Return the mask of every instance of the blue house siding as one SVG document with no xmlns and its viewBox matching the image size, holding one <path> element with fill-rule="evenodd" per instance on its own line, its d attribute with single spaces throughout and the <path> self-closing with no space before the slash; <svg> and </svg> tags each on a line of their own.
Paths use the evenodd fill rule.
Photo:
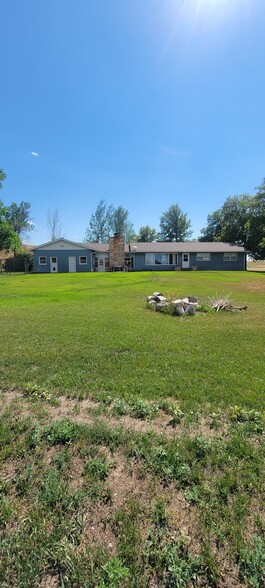
<svg viewBox="0 0 265 588">
<path fill-rule="evenodd" d="M 71 250 L 67 249 L 63 250 L 50 250 L 39 249 L 33 251 L 34 259 L 34 271 L 38 273 L 51 273 L 50 268 L 50 257 L 56 257 L 58 261 L 58 273 L 69 273 L 69 257 L 76 257 L 76 272 L 91 272 L 93 268 L 92 267 L 92 254 L 90 250 Z M 43 256 L 47 258 L 47 264 L 45 265 L 39 264 L 39 258 Z M 87 264 L 79 264 L 79 257 L 87 257 Z"/>
<path fill-rule="evenodd" d="M 241 271 L 246 269 L 246 253 L 243 247 L 224 243 L 187 242 L 169 243 L 162 242 L 129 244 L 124 249 L 124 244 L 121 240 L 122 249 L 119 253 L 119 266 L 123 267 L 125 261 L 121 262 L 125 253 L 126 265 L 124 269 L 132 269 L 136 271 L 173 271 L 177 266 L 182 270 L 195 268 L 199 270 L 227 271 Z M 104 259 L 108 262 L 113 254 L 112 249 L 109 253 L 109 244 L 77 243 L 62 238 L 32 248 L 34 259 L 34 269 L 36 273 L 69 273 L 69 259 L 70 261 L 70 272 L 77 272 L 108 271 L 110 263 L 105 263 Z M 80 257 L 86 258 L 87 263 L 80 263 Z M 51 267 L 51 259 L 56 258 L 53 262 Z M 44 263 L 40 263 L 41 256 Z M 234 261 L 230 258 L 237 257 Z M 172 262 L 167 265 L 166 261 Z"/>
<path fill-rule="evenodd" d="M 226 271 L 224 270 L 231 271 L 229 270 L 238 271 L 245 270 L 245 253 L 237 253 L 237 261 L 224 261 L 223 253 L 211 253 L 211 257 L 210 261 L 198 261 L 196 258 L 196 253 L 190 253 L 190 266 L 194 266 L 201 270 L 219 270 Z"/>
<path fill-rule="evenodd" d="M 211 257 L 210 261 L 198 261 L 196 258 L 196 253 L 190 253 L 189 264 L 190 268 L 193 266 L 198 268 L 198 270 L 206 270 L 233 271 L 240 271 L 246 269 L 245 264 L 245 253 L 241 253 L 237 252 L 237 261 L 224 261 L 223 257 L 223 253 L 211 253 Z M 142 270 L 151 271 L 163 271 L 174 270 L 177 264 L 159 265 L 161 264 L 151 265 L 145 265 L 145 253 L 135 253 L 135 271 L 144 271 Z M 177 265 L 182 268 L 182 253 L 178 253 L 178 261 Z"/>
</svg>

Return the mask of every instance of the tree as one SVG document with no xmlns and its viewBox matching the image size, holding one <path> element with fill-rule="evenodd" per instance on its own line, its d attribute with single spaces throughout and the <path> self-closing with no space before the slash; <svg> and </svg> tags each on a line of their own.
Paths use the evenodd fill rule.
<svg viewBox="0 0 265 588">
<path fill-rule="evenodd" d="M 6 219 L 6 207 L 4 207 L 3 203 L 4 202 L 0 201 L 0 250 L 19 250 L 21 245 L 19 237 L 15 232 L 11 226 Z"/>
<path fill-rule="evenodd" d="M 60 213 L 58 209 L 53 210 L 55 211 L 48 210 L 47 220 L 47 224 L 50 236 L 50 240 L 53 241 L 62 237 L 62 231 L 61 224 Z"/>
<path fill-rule="evenodd" d="M 6 219 L 9 224 L 17 234 L 20 237 L 25 236 L 29 231 L 33 230 L 34 226 L 30 217 L 30 203 L 22 201 L 19 205 L 13 202 L 6 209 Z"/>
<path fill-rule="evenodd" d="M 149 225 L 144 226 L 140 227 L 138 236 L 137 237 L 137 241 L 140 242 L 150 242 L 154 241 L 158 238 L 158 234 L 156 230 L 151 228 Z"/>
<path fill-rule="evenodd" d="M 163 213 L 160 219 L 160 227 L 161 231 L 159 235 L 159 241 L 182 241 L 186 240 L 190 238 L 192 234 L 191 225 L 191 221 L 187 219 L 187 214 L 182 212 L 178 204 L 172 204 L 169 208 L 165 213 Z"/>
<path fill-rule="evenodd" d="M 256 195 L 252 196 L 248 194 L 238 195 L 227 198 L 222 207 L 211 214 L 207 217 L 207 226 L 201 230 L 202 235 L 198 241 L 219 241 L 235 243 L 243 246 L 252 254 L 255 259 L 265 259 L 265 178 L 259 187 L 258 185 Z"/>
<path fill-rule="evenodd" d="M 121 206 L 120 206 L 113 210 L 111 221 L 111 227 L 112 233 L 117 233 L 123 238 L 125 242 L 129 242 L 135 239 L 135 234 L 133 224 L 128 220 L 129 212 Z"/>
<path fill-rule="evenodd" d="M 21 244 L 18 236 L 15 232 L 10 224 L 7 219 L 7 213 L 8 209 L 4 205 L 2 201 L 0 201 L 0 250 L 7 250 L 5 251 L 14 250 L 18 250 Z M 0 189 L 2 189 L 2 183 L 5 179 L 6 175 L 1 167 L 0 172 Z"/>
<path fill-rule="evenodd" d="M 107 243 L 111 234 L 117 233 L 123 237 L 127 242 L 131 240 L 135 237 L 133 226 L 128 220 L 128 211 L 121 206 L 120 206 L 115 209 L 112 205 L 108 206 L 105 201 L 101 198 L 96 210 L 92 215 L 89 224 L 89 226 L 86 230 L 84 241 L 87 242 Z"/>
<path fill-rule="evenodd" d="M 257 191 L 256 195 L 252 198 L 251 202 L 249 219 L 247 223 L 247 236 L 246 245 L 247 249 L 251 252 L 254 258 L 258 260 L 265 259 L 265 177 L 259 187 L 256 187 Z"/>
<path fill-rule="evenodd" d="M 108 241 L 111 231 L 111 222 L 113 211 L 113 207 L 107 205 L 105 201 L 101 199 L 97 207 L 96 211 L 92 215 L 89 224 L 89 226 L 86 230 L 84 241 L 89 242 L 105 243 Z"/>
<path fill-rule="evenodd" d="M 245 245 L 247 241 L 247 237 L 248 229 L 247 222 L 249 218 L 251 205 L 252 205 L 252 197 L 248 194 L 244 194 L 239 196 L 235 195 L 227 198 L 223 206 L 211 214 L 207 218 L 207 226 L 201 230 L 202 235 L 199 239 L 199 241 L 217 241 L 235 243 L 241 245 Z"/>
<path fill-rule="evenodd" d="M 6 175 L 3 170 L 4 169 L 0 168 L 0 189 L 2 189 L 2 182 L 6 179 Z"/>
</svg>

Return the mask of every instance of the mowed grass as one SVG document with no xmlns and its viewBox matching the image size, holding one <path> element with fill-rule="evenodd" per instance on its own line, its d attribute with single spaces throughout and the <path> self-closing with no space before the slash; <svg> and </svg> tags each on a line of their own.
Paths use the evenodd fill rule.
<svg viewBox="0 0 265 588">
<path fill-rule="evenodd" d="M 2 388 L 24 388 L 28 383 L 41 386 L 48 390 L 81 398 L 91 395 L 96 399 L 107 393 L 114 397 L 154 399 L 172 398 L 178 400 L 183 409 L 225 407 L 236 404 L 260 410 L 264 405 L 265 333 L 265 274 L 242 272 L 144 272 L 119 274 L 72 274 L 12 276 L 4 275 L 0 277 L 1 327 L 0 383 Z M 248 305 L 248 311 L 234 313 L 197 313 L 195 317 L 178 318 L 151 312 L 146 307 L 145 298 L 154 291 L 177 297 L 193 294 L 205 302 L 211 296 L 228 294 L 235 305 Z"/>
<path fill-rule="evenodd" d="M 264 375 L 265 273 L 171 272 L 167 273 L 0 276 L 1 319 L 0 388 L 0 587 L 5 588 L 265 588 L 264 399 Z M 153 312 L 146 304 L 146 296 L 157 290 L 173 297 L 193 294 L 206 303 L 210 297 L 229 295 L 234 305 L 249 305 L 243 312 L 198 312 L 195 316 L 180 318 Z"/>
</svg>

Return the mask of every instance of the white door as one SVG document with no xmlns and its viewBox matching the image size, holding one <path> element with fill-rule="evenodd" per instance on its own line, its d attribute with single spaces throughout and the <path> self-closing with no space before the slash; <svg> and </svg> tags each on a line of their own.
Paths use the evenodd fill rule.
<svg viewBox="0 0 265 588">
<path fill-rule="evenodd" d="M 50 272 L 53 273 L 57 273 L 58 271 L 58 261 L 57 257 L 50 257 Z"/>
<path fill-rule="evenodd" d="M 190 266 L 190 262 L 189 253 L 183 253 L 182 256 L 182 268 L 184 269 L 188 269 Z"/>
<path fill-rule="evenodd" d="M 101 257 L 99 257 L 98 260 L 98 272 L 104 272 L 105 270 L 105 258 Z"/>
<path fill-rule="evenodd" d="M 74 256 L 70 256 L 68 257 L 69 265 L 69 272 L 76 272 L 76 257 Z"/>
</svg>

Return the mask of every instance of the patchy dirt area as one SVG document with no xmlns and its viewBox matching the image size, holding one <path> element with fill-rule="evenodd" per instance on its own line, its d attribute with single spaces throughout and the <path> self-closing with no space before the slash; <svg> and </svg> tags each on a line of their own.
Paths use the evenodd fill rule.
<svg viewBox="0 0 265 588">
<path fill-rule="evenodd" d="M 65 396 L 61 396 L 55 406 L 39 400 L 39 401 L 26 397 L 20 392 L 11 391 L 2 393 L 3 402 L 1 403 L 0 414 L 5 410 L 12 406 L 12 410 L 17 416 L 24 417 L 31 416 L 33 411 L 36 412 L 41 407 L 48 420 L 52 420 L 56 421 L 67 418 L 81 424 L 91 425 L 98 420 L 113 428 L 122 428 L 126 430 L 141 434 L 150 432 L 170 439 L 184 433 L 190 436 L 201 436 L 207 439 L 226 436 L 228 433 L 228 427 L 225 418 L 218 418 L 218 427 L 214 426 L 212 417 L 207 418 L 200 415 L 195 422 L 188 422 L 184 419 L 180 419 L 180 422 L 175 424 L 174 419 L 169 415 L 160 410 L 155 418 L 149 419 L 134 418 L 128 415 L 113 416 L 111 406 L 102 408 L 101 403 L 90 399 L 80 400 L 72 400 Z"/>
<path fill-rule="evenodd" d="M 13 521 L 6 502 L 4 533 L 11 532 L 27 521 L 30 500 L 33 496 L 33 505 L 51 505 L 51 513 L 45 516 L 49 522 L 58 496 L 60 517 L 46 527 L 54 530 L 63 514 L 64 493 L 73 500 L 71 508 L 75 509 L 71 523 L 74 530 L 81 529 L 69 552 L 85 558 L 88 548 L 104 555 L 107 560 L 115 559 L 120 552 L 123 534 L 128 533 L 127 541 L 135 535 L 140 550 L 150 549 L 150 533 L 158 551 L 160 547 L 155 542 L 164 524 L 165 534 L 161 542 L 164 550 L 166 540 L 185 540 L 185 547 L 191 559 L 202 558 L 204 538 L 202 508 L 208 508 L 208 501 L 212 500 L 211 491 L 213 475 L 221 493 L 213 497 L 216 502 L 224 495 L 223 507 L 229 505 L 226 493 L 230 484 L 234 493 L 234 481 L 229 471 L 225 480 L 222 465 L 214 470 L 204 457 L 212 439 L 218 439 L 226 444 L 231 434 L 228 415 L 196 415 L 192 421 L 191 415 L 181 415 L 178 422 L 173 421 L 172 416 L 159 409 L 154 417 L 146 420 L 127 415 L 114 415 L 113 406 L 89 399 L 75 400 L 62 396 L 53 402 L 24 396 L 20 391 L 1 392 L 0 414 L 8 414 L 21 428 L 22 433 L 18 435 L 19 453 L 5 454 L 0 465 L 0 478 L 19 514 Z M 63 442 L 50 446 L 47 440 L 39 437 L 41 443 L 29 447 L 29 454 L 20 453 L 21 439 L 32 433 L 31 420 L 40 424 L 41 431 L 59 421 L 69 420 L 74 423 L 88 425 L 105 424 L 107 431 L 121 430 L 126 433 L 126 439 L 130 439 L 130 433 L 135 434 L 137 439 L 151 439 L 159 453 L 150 455 L 150 459 L 158 459 L 158 469 L 150 467 L 150 461 L 145 461 L 145 455 L 132 452 L 124 444 L 108 445 L 109 436 L 90 446 L 81 436 L 68 443 Z M 219 546 L 212 530 L 209 537 L 211 553 L 207 565 L 218 566 L 218 581 L 207 585 L 207 573 L 204 579 L 199 578 L 196 584 L 182 584 L 187 587 L 191 585 L 202 586 L 214 585 L 219 588 L 240 588 L 250 586 L 239 581 L 239 571 L 236 560 L 232 558 L 225 542 Z M 253 497 L 249 513 L 245 520 L 244 536 L 250 545 L 257 528 L 256 517 L 264 523 L 264 512 L 258 497 Z M 179 467 L 192 471 L 193 478 L 174 478 L 178 465 L 178 444 L 170 443 L 179 437 L 194 446 L 197 453 L 192 454 L 192 460 L 186 462 L 187 455 L 180 455 Z M 42 570 L 38 584 L 42 588 L 57 588 L 61 583 L 56 567 L 46 565 Z M 146 586 L 156 588 L 166 586 L 155 570 L 150 576 Z M 163 462 L 163 451 L 165 446 L 175 453 Z M 91 471 L 89 467 L 93 461 L 96 468 L 105 467 L 105 473 L 100 477 L 101 470 Z M 133 521 L 132 505 L 137 505 L 137 521 Z M 199 490 L 201 472 L 207 477 Z M 140 446 L 142 451 L 148 451 L 148 444 Z M 203 495 L 204 507 L 199 504 Z M 158 514 L 162 522 L 156 523 Z M 122 584 L 117 584 L 117 588 L 122 588 Z"/>
</svg>

